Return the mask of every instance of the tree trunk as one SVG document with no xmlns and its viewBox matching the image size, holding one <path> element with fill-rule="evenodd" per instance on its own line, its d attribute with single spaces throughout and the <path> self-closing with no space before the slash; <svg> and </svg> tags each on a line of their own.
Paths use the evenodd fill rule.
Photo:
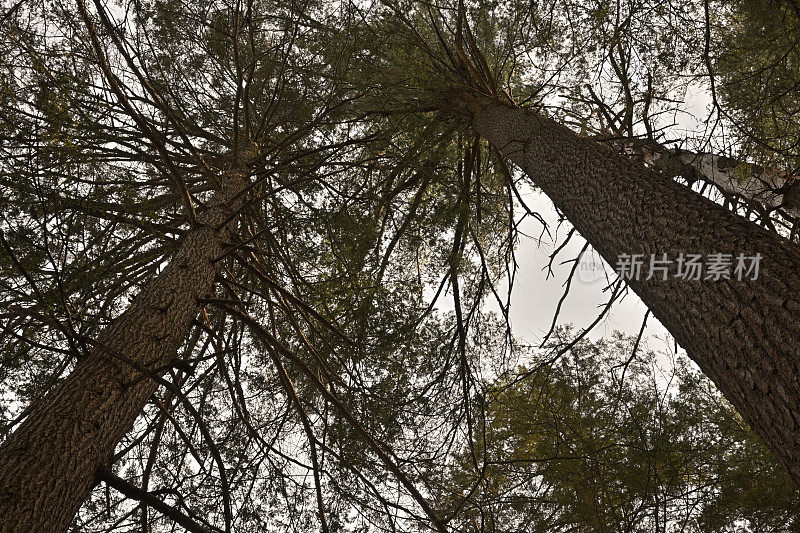
<svg viewBox="0 0 800 533">
<path fill-rule="evenodd" d="M 96 482 L 98 472 L 107 466 L 117 443 L 131 428 L 136 418 L 159 386 L 142 374 L 142 367 L 157 368 L 176 362 L 177 352 L 200 308 L 199 299 L 208 297 L 213 285 L 216 268 L 213 261 L 223 253 L 223 244 L 234 224 L 228 220 L 242 204 L 242 193 L 248 182 L 244 173 L 231 173 L 206 209 L 198 217 L 198 224 L 188 232 L 167 267 L 142 290 L 127 310 L 110 324 L 90 346 L 88 356 L 77 363 L 74 371 L 37 405 L 21 425 L 0 447 L 0 532 L 64 532 Z"/>
<path fill-rule="evenodd" d="M 643 254 L 648 264 L 651 254 L 676 259 L 679 254 L 762 254 L 758 278 L 689 281 L 675 277 L 674 264 L 666 281 L 658 274 L 650 280 L 629 281 L 629 285 L 639 296 L 787 468 L 796 483 L 800 483 L 800 391 L 798 364 L 800 349 L 800 247 L 765 230 L 666 177 L 598 143 L 585 138 L 531 110 L 510 107 L 487 99 L 469 101 L 474 130 L 525 172 L 541 188 L 583 236 L 613 266 L 621 254 Z"/>
<path fill-rule="evenodd" d="M 800 180 L 788 172 L 709 153 L 697 153 L 677 148 L 671 149 L 650 139 L 618 139 L 609 142 L 635 157 L 638 157 L 651 166 L 672 176 L 681 175 L 690 180 L 702 180 L 716 185 L 722 193 L 730 197 L 737 197 L 742 201 L 760 206 L 762 211 L 769 212 L 779 210 L 794 218 L 800 217 Z"/>
</svg>

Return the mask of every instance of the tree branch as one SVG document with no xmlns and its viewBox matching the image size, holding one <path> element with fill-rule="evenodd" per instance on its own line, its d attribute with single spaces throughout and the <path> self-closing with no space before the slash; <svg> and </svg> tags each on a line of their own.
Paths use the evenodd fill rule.
<svg viewBox="0 0 800 533">
<path fill-rule="evenodd" d="M 122 494 L 126 497 L 143 503 L 156 510 L 176 523 L 191 533 L 210 533 L 221 530 L 215 528 L 211 529 L 197 522 L 179 510 L 167 504 L 151 493 L 143 490 L 114 474 L 109 469 L 103 469 L 98 472 L 98 479 L 102 481 Z"/>
</svg>

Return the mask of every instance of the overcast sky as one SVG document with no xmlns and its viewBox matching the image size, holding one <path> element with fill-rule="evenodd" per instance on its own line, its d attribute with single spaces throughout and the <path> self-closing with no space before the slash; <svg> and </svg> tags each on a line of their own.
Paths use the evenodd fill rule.
<svg viewBox="0 0 800 533">
<path fill-rule="evenodd" d="M 540 223 L 529 217 L 519 228 L 528 237 L 522 237 L 517 249 L 518 272 L 513 294 L 511 315 L 514 334 L 518 340 L 527 344 L 538 344 L 549 328 L 572 265 L 560 263 L 577 257 L 585 241 L 576 235 L 565 249 L 561 251 L 553 264 L 554 277 L 546 279 L 549 256 L 563 241 L 572 226 L 566 223 L 555 233 L 558 218 L 552 203 L 545 195 L 533 191 L 523 192 L 523 197 L 530 208 L 538 213 L 550 224 L 553 239 L 544 234 L 541 242 L 537 241 L 543 228 Z M 577 332 L 592 323 L 609 297 L 609 291 L 602 292 L 606 284 L 602 280 L 591 283 L 584 282 L 576 275 L 559 317 L 559 324 L 573 323 Z M 589 337 L 593 339 L 609 336 L 616 330 L 631 335 L 638 334 L 647 308 L 631 290 L 622 300 L 616 303 L 602 322 L 595 327 Z M 687 94 L 684 112 L 673 115 L 674 124 L 667 133 L 668 138 L 686 138 L 700 140 L 706 130 L 703 121 L 707 115 L 711 97 L 706 92 L 694 91 Z M 662 351 L 673 342 L 664 327 L 651 315 L 648 319 L 646 333 L 649 347 Z M 613 268 L 606 265 L 607 269 L 613 280 Z"/>
</svg>

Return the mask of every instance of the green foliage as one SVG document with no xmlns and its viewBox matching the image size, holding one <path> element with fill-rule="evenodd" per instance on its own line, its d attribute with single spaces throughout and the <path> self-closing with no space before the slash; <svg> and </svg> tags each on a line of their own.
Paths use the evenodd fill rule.
<svg viewBox="0 0 800 533">
<path fill-rule="evenodd" d="M 430 523 L 375 448 L 385 449 L 410 483 L 465 532 L 481 519 L 487 530 L 644 530 L 681 523 L 704 530 L 795 528 L 796 495 L 785 475 L 714 390 L 683 363 L 675 365 L 672 388 L 663 389 L 648 351 L 629 366 L 622 391 L 606 370 L 630 350 L 628 339 L 581 345 L 557 363 L 512 384 L 517 357 L 508 323 L 486 311 L 487 300 L 512 278 L 519 211 L 516 182 L 494 152 L 470 130 L 463 97 L 491 88 L 519 102 L 561 106 L 549 111 L 566 120 L 578 119 L 584 134 L 639 134 L 655 113 L 665 111 L 701 63 L 696 1 L 660 5 L 599 1 L 575 3 L 474 1 L 354 3 L 204 0 L 144 0 L 107 9 L 108 26 L 90 4 L 88 26 L 68 3 L 23 4 L 1 31 L 0 73 L 0 227 L 6 244 L 0 252 L 0 363 L 2 434 L 12 429 L 25 407 L 50 390 L 86 353 L 85 339 L 95 337 L 164 266 L 192 227 L 181 184 L 200 213 L 230 171 L 246 170 L 253 183 L 219 267 L 213 297 L 187 335 L 177 366 L 159 370 L 178 390 L 161 389 L 120 444 L 113 462 L 116 472 L 199 520 L 222 525 L 224 500 L 234 502 L 234 531 L 313 530 L 319 525 L 315 472 L 330 531 L 427 530 Z M 96 490 L 77 518 L 76 530 L 140 529 L 143 515 L 152 531 L 169 531 L 172 523 L 157 513 L 143 514 L 132 499 Z M 725 100 L 755 117 L 756 82 Z M 729 40 L 755 46 L 757 19 L 747 15 Z M 723 78 L 739 72 L 733 44 L 718 60 Z M 457 56 L 457 39 L 487 71 L 478 77 Z M 770 91 L 788 90 L 791 63 L 786 61 Z M 242 148 L 252 146 L 259 156 L 242 166 Z M 788 37 L 781 37 L 762 61 L 769 63 Z M 764 136 L 779 122 L 758 122 Z"/>
<path fill-rule="evenodd" d="M 721 2 L 725 16 L 714 19 L 715 39 L 718 44 L 713 51 L 715 73 L 719 78 L 720 99 L 738 126 L 737 134 L 741 141 L 743 151 L 765 166 L 796 168 L 800 157 L 800 33 L 800 7 L 793 1 L 758 0 L 738 1 Z"/>
<path fill-rule="evenodd" d="M 618 336 L 611 340 L 581 343 L 551 366 L 534 366 L 529 377 L 522 381 L 504 378 L 492 384 L 486 399 L 485 431 L 475 438 L 478 456 L 487 466 L 483 479 L 470 466 L 469 452 L 462 452 L 462 472 L 452 480 L 462 495 L 477 483 L 479 489 L 467 501 L 462 530 L 471 532 L 473 519 L 487 531 L 794 531 L 800 530 L 800 493 L 783 469 L 708 380 L 681 357 L 641 350 L 628 366 L 623 366 L 631 352 L 633 339 Z"/>
</svg>

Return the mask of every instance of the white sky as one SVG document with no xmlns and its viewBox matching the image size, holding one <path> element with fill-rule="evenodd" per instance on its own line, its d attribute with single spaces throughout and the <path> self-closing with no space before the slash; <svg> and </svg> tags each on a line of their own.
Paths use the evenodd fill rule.
<svg viewBox="0 0 800 533">
<path fill-rule="evenodd" d="M 517 249 L 517 259 L 519 268 L 512 298 L 511 317 L 514 334 L 520 342 L 538 345 L 549 328 L 572 264 L 559 264 L 576 257 L 586 241 L 576 235 L 553 263 L 554 276 L 546 279 L 549 256 L 563 241 L 571 226 L 566 222 L 550 240 L 545 233 L 540 244 L 538 239 L 542 229 L 541 224 L 529 217 L 520 227 L 522 233 L 530 237 L 522 237 Z M 562 306 L 558 324 L 573 323 L 577 332 L 592 323 L 609 297 L 609 292 L 601 291 L 607 284 L 602 280 L 591 283 L 583 282 L 577 274 L 572 282 L 570 293 Z M 615 330 L 631 335 L 638 334 L 647 308 L 631 290 L 623 300 L 616 302 L 603 321 L 592 330 L 588 338 L 595 339 L 610 336 Z M 705 128 L 703 121 L 707 115 L 711 100 L 709 93 L 696 90 L 687 95 L 684 111 L 672 117 L 675 123 L 667 137 L 702 137 Z M 525 202 L 548 222 L 553 233 L 557 224 L 558 217 L 552 203 L 544 194 L 532 192 L 522 193 Z M 645 335 L 651 348 L 661 350 L 673 341 L 661 323 L 651 315 L 648 319 Z M 613 269 L 606 264 L 607 271 L 613 275 Z"/>
</svg>

